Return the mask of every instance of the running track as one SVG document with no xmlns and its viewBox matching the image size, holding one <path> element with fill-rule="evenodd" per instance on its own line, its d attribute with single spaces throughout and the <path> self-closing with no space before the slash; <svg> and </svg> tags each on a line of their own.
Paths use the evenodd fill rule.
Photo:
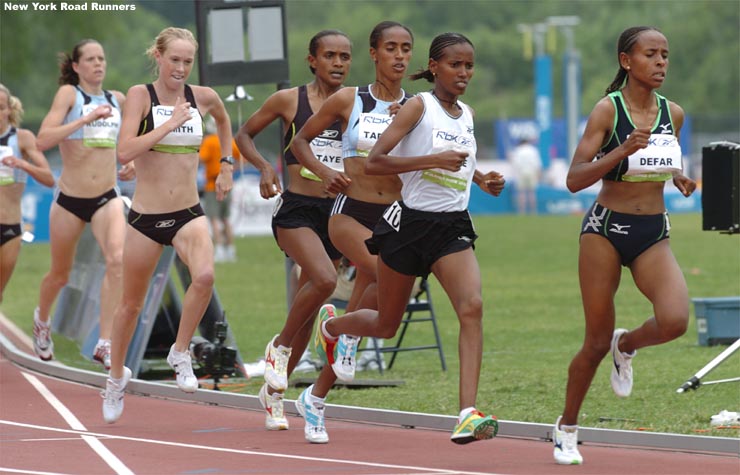
<svg viewBox="0 0 740 475">
<path fill-rule="evenodd" d="M 739 474 L 740 460 L 737 455 L 681 452 L 584 444 L 581 449 L 586 461 L 583 466 L 559 466 L 553 462 L 551 444 L 540 440 L 506 437 L 460 446 L 451 443 L 447 432 L 327 420 L 331 442 L 326 445 L 312 445 L 303 440 L 302 419 L 290 416 L 290 431 L 265 432 L 263 414 L 254 411 L 126 394 L 126 411 L 116 424 L 109 425 L 102 422 L 99 388 L 58 380 L 17 367 L 4 356 L 0 356 L 0 473 L 51 474 L 357 474 L 387 475 L 396 474 L 644 474 Z"/>
</svg>

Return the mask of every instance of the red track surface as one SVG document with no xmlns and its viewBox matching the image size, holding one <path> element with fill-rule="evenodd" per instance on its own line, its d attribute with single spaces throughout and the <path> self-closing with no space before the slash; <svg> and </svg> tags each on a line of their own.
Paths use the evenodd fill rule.
<svg viewBox="0 0 740 475">
<path fill-rule="evenodd" d="M 19 369 L 6 359 L 0 356 L 0 473 L 67 474 L 227 474 L 455 474 L 474 473 L 497 474 L 733 474 L 740 474 L 740 458 L 728 455 L 679 453 L 672 451 L 586 445 L 580 449 L 586 460 L 584 466 L 559 466 L 552 461 L 552 444 L 542 441 L 498 437 L 494 440 L 459 446 L 451 443 L 446 432 L 379 426 L 329 420 L 327 426 L 331 440 L 328 445 L 311 445 L 303 439 L 303 419 L 290 417 L 291 430 L 272 432 L 264 430 L 264 417 L 258 412 L 126 395 L 124 415 L 116 424 L 103 423 L 99 389 L 53 379 Z M 53 405 L 54 398 L 62 405 Z"/>
</svg>

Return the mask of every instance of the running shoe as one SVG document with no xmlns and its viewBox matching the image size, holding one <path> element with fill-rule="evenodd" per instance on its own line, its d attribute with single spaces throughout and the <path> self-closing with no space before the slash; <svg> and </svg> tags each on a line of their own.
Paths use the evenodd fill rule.
<svg viewBox="0 0 740 475">
<path fill-rule="evenodd" d="M 573 431 L 566 431 L 559 428 L 562 416 L 559 416 L 553 428 L 553 436 L 554 450 L 553 454 L 556 462 L 563 465 L 579 465 L 583 463 L 583 458 L 579 452 L 577 447 L 578 443 L 578 433 L 577 429 Z"/>
<path fill-rule="evenodd" d="M 266 382 L 261 388 L 259 392 L 259 400 L 263 408 L 266 412 L 265 426 L 267 430 L 286 430 L 290 427 L 287 419 L 284 415 L 284 411 L 283 398 L 284 394 L 280 392 L 268 393 L 268 385 Z"/>
<path fill-rule="evenodd" d="M 291 352 L 291 348 L 287 348 L 281 345 L 279 348 L 275 348 L 274 343 L 278 335 L 276 335 L 268 344 L 265 351 L 265 366 L 264 379 L 271 387 L 279 391 L 286 391 L 288 384 L 287 368 Z"/>
<path fill-rule="evenodd" d="M 111 364 L 111 345 L 110 340 L 104 340 L 96 345 L 93 355 L 93 359 L 103 365 L 106 371 L 110 370 Z"/>
<path fill-rule="evenodd" d="M 636 350 L 629 354 L 623 353 L 618 348 L 618 343 L 621 336 L 629 330 L 623 329 L 616 329 L 613 334 L 611 345 L 611 352 L 613 359 L 613 364 L 611 374 L 611 386 L 616 395 L 620 397 L 628 397 L 631 393 L 633 382 L 632 358 L 636 355 Z"/>
<path fill-rule="evenodd" d="M 454 429 L 451 437 L 451 441 L 458 444 L 465 444 L 479 440 L 484 440 L 493 438 L 498 433 L 498 420 L 493 416 L 487 416 L 476 410 L 472 410 L 463 420 L 458 422 Z"/>
<path fill-rule="evenodd" d="M 332 365 L 333 370 L 338 379 L 346 382 L 350 382 L 354 379 L 356 367 L 356 355 L 357 349 L 360 339 L 350 335 L 342 335 L 339 337 L 335 352 L 335 361 Z"/>
<path fill-rule="evenodd" d="M 34 312 L 33 344 L 35 353 L 42 361 L 48 361 L 53 359 L 53 350 L 54 346 L 51 337 L 51 332 L 50 323 L 39 321 L 39 310 L 37 306 Z"/>
<path fill-rule="evenodd" d="M 124 394 L 125 388 L 132 376 L 132 372 L 128 367 L 124 367 L 123 376 L 121 382 L 117 384 L 114 380 L 108 377 L 106 383 L 106 388 L 101 393 L 103 400 L 102 410 L 105 423 L 115 423 L 120 417 L 124 408 Z"/>
<path fill-rule="evenodd" d="M 321 307 L 318 316 L 313 343 L 313 351 L 320 359 L 325 364 L 329 364 L 334 365 L 337 339 L 331 340 L 326 337 L 323 332 L 322 329 L 323 322 L 335 317 L 336 313 L 336 309 L 334 305 L 330 304 L 326 304 Z"/>
<path fill-rule="evenodd" d="M 325 427 L 324 418 L 324 413 L 325 407 L 323 403 L 318 403 L 312 400 L 311 392 L 314 385 L 311 385 L 302 392 L 296 401 L 296 408 L 299 414 L 305 419 L 304 434 L 305 439 L 311 443 L 320 444 L 325 444 L 329 442 L 329 437 Z"/>
<path fill-rule="evenodd" d="M 175 345 L 173 344 L 167 357 L 167 361 L 168 363 L 176 373 L 176 382 L 178 387 L 183 391 L 189 393 L 195 392 L 199 386 L 198 381 L 193 372 L 191 356 L 189 351 L 181 352 L 175 350 Z"/>
</svg>

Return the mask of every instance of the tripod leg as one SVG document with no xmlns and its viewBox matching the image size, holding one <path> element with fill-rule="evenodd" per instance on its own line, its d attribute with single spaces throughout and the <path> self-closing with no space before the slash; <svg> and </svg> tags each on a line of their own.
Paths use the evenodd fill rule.
<svg viewBox="0 0 740 475">
<path fill-rule="evenodd" d="M 677 393 L 682 393 L 690 389 L 696 389 L 701 383 L 701 378 L 711 371 L 727 358 L 740 348 L 740 338 L 727 348 L 719 355 L 712 360 L 704 367 L 700 370 L 691 378 L 682 385 L 677 391 Z"/>
</svg>

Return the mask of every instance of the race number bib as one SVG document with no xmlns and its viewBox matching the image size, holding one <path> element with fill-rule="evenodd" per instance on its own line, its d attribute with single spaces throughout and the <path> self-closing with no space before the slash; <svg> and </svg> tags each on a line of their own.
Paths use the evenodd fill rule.
<svg viewBox="0 0 740 475">
<path fill-rule="evenodd" d="M 451 150 L 467 152 L 468 156 L 459 171 L 454 172 L 449 170 L 435 169 L 423 170 L 421 178 L 444 187 L 455 189 L 461 191 L 465 191 L 467 187 L 469 177 L 475 172 L 475 154 L 477 149 L 474 135 L 457 131 L 447 131 L 439 129 L 433 129 L 432 154 Z"/>
<path fill-rule="evenodd" d="M 119 131 L 121 119 L 120 111 L 111 106 L 111 116 L 106 118 L 100 118 L 84 126 L 82 131 L 83 135 L 83 144 L 88 147 L 99 148 L 115 148 Z M 95 104 L 87 104 L 82 106 L 82 112 L 83 116 L 88 114 L 99 106 Z"/>
<path fill-rule="evenodd" d="M 377 141 L 393 120 L 393 116 L 388 114 L 368 113 L 361 113 L 360 116 L 358 130 L 357 152 L 359 156 L 367 157 L 370 151 Z"/>
<path fill-rule="evenodd" d="M 15 178 L 14 169 L 1 162 L 5 157 L 9 157 L 13 155 L 13 149 L 9 146 L 0 146 L 0 186 L 15 183 Z"/>
<path fill-rule="evenodd" d="M 648 146 L 637 151 L 628 157 L 629 166 L 625 176 L 625 181 L 663 181 L 671 178 L 674 173 L 682 172 L 682 158 L 681 149 L 678 140 L 674 135 L 662 134 L 652 134 L 649 139 Z"/>
<path fill-rule="evenodd" d="M 191 118 L 179 127 L 165 136 L 157 145 L 178 146 L 184 146 L 188 147 L 195 146 L 200 146 L 203 136 L 203 128 L 201 116 L 196 108 L 191 107 L 190 112 Z M 174 108 L 173 106 L 165 106 L 160 105 L 152 107 L 152 114 L 154 122 L 153 128 L 157 128 L 169 120 L 172 115 Z"/>
<path fill-rule="evenodd" d="M 396 201 L 387 208 L 383 215 L 383 219 L 397 232 L 400 230 L 400 226 L 402 214 L 402 208 L 400 204 Z"/>
<path fill-rule="evenodd" d="M 339 135 L 333 130 L 325 130 L 322 134 L 311 141 L 310 147 L 315 157 L 324 165 L 338 172 L 343 172 L 342 151 L 342 141 L 338 140 L 326 138 L 327 135 Z M 316 181 L 321 181 L 321 179 L 307 168 L 301 167 L 300 173 L 302 177 Z"/>
</svg>

